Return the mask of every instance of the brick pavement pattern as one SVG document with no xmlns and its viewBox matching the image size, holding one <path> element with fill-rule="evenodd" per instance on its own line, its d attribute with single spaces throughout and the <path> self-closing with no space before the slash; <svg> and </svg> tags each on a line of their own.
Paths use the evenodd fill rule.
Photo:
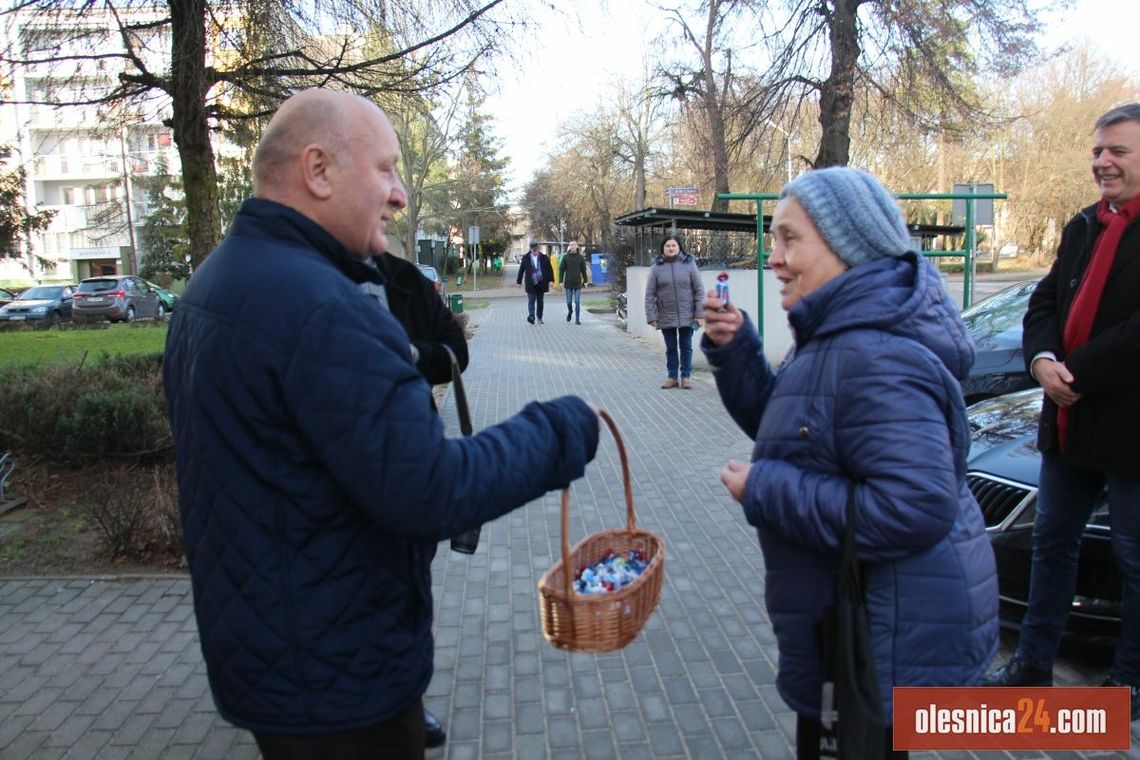
<svg viewBox="0 0 1140 760">
<path fill-rule="evenodd" d="M 436 608 L 436 672 L 424 700 L 448 728 L 448 743 L 427 758 L 663 758 L 780 758 L 792 756 L 794 717 L 775 692 L 777 656 L 774 638 L 763 604 L 763 565 L 755 534 L 718 481 L 718 470 L 728 458 L 747 460 L 752 445 L 722 410 L 710 375 L 696 371 L 692 390 L 662 390 L 664 358 L 622 331 L 611 317 L 585 313 L 581 327 L 562 320 L 560 293 L 550 296 L 547 324 L 531 326 L 525 322 L 525 299 L 521 293 L 480 304 L 479 293 L 467 296 L 474 336 L 466 382 L 476 430 L 494 425 L 529 401 L 573 393 L 609 410 L 623 433 L 629 454 L 638 524 L 665 539 L 667 556 L 662 602 L 640 636 L 622 651 L 601 655 L 570 654 L 550 647 L 543 638 L 538 613 L 537 580 L 560 556 L 560 494 L 552 493 L 484 527 L 477 554 L 459 556 L 441 544 L 433 567 Z M 9 760 L 151 758 L 258 758 L 252 736 L 221 721 L 213 706 L 198 645 L 189 580 L 179 578 L 0 579 L 0 759 Z M 571 490 L 571 542 L 625 522 L 617 449 L 603 426 L 598 458 Z M 452 399 L 447 395 L 441 408 L 450 435 L 459 435 Z"/>
</svg>

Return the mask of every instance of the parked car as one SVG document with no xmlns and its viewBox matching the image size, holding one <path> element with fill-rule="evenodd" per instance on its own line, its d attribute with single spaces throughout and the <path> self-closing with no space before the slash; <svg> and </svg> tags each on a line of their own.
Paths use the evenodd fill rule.
<svg viewBox="0 0 1140 760">
<path fill-rule="evenodd" d="M 1038 487 L 1040 456 L 1035 444 L 1043 391 L 1035 388 L 987 400 L 971 406 L 968 412 L 973 438 L 968 463 L 967 483 L 982 509 L 996 559 L 1003 623 L 1017 626 L 1027 605 L 1033 542 L 1032 530 Z M 1116 638 L 1119 634 L 1121 607 L 1121 581 L 1113 556 L 1106 500 L 1102 499 L 1085 527 L 1081 541 L 1077 586 L 1069 620 L 1069 631 L 1097 637 Z"/>
<path fill-rule="evenodd" d="M 105 320 L 132 322 L 138 318 L 164 319 L 167 309 L 152 286 L 140 278 L 128 275 L 95 277 L 82 280 L 76 290 L 72 314 L 73 322 L 80 323 Z"/>
<path fill-rule="evenodd" d="M 16 294 L 6 289 L 0 288 L 0 306 L 6 305 L 16 298 Z"/>
<path fill-rule="evenodd" d="M 165 308 L 166 313 L 173 312 L 179 297 L 173 292 L 155 284 L 147 281 L 148 286 L 152 287 Z"/>
<path fill-rule="evenodd" d="M 443 282 L 434 266 L 422 264 L 416 264 L 421 272 L 428 280 L 432 282 L 437 293 L 441 298 L 445 298 Z"/>
<path fill-rule="evenodd" d="M 962 383 L 962 390 L 967 404 L 1021 390 L 1036 387 L 1038 383 L 1026 372 L 1022 350 L 1022 321 L 1037 280 L 1019 282 L 997 292 L 961 313 L 962 318 L 975 343 L 976 353 L 975 362 L 967 377 Z"/>
<path fill-rule="evenodd" d="M 68 285 L 41 285 L 26 289 L 6 305 L 0 307 L 0 320 L 12 322 L 39 322 L 54 324 L 72 318 L 74 286 Z"/>
</svg>

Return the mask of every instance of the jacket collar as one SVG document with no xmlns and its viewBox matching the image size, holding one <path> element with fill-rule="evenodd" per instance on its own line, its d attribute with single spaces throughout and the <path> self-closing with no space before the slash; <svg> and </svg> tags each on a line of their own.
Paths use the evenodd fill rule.
<svg viewBox="0 0 1140 760">
<path fill-rule="evenodd" d="M 382 272 L 351 255 L 346 248 L 319 224 L 289 206 L 273 201 L 257 198 L 249 198 L 242 205 L 231 227 L 231 234 L 253 233 L 260 237 L 268 237 L 312 250 L 327 260 L 355 283 L 370 282 L 384 285 L 385 278 Z"/>
<path fill-rule="evenodd" d="M 666 259 L 663 255 L 659 255 L 656 260 L 656 264 L 677 263 L 687 263 L 693 260 L 692 254 L 683 251 L 678 254 L 678 256 L 671 260 Z"/>
</svg>

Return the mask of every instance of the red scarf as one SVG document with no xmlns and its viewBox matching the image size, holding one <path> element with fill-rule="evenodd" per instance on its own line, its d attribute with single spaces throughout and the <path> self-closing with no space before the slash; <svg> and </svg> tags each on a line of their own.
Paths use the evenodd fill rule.
<svg viewBox="0 0 1140 760">
<path fill-rule="evenodd" d="M 1121 240 L 1126 229 L 1140 214 L 1140 195 L 1118 207 L 1116 212 L 1110 211 L 1108 199 L 1102 199 L 1097 209 L 1097 220 L 1103 227 L 1094 244 L 1091 258 L 1076 294 L 1065 324 L 1062 339 L 1062 347 L 1066 358 L 1089 339 L 1102 295 Z M 1066 451 L 1069 416 L 1069 408 L 1061 407 L 1058 411 L 1058 440 L 1062 452 Z"/>
</svg>

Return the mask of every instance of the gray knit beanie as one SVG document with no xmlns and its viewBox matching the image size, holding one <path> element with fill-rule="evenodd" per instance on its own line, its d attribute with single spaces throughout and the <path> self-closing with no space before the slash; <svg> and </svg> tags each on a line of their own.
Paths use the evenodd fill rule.
<svg viewBox="0 0 1140 760">
<path fill-rule="evenodd" d="M 865 171 L 844 167 L 830 167 L 804 173 L 784 186 L 780 198 L 793 197 L 801 204 L 832 251 L 850 267 L 888 256 L 900 257 L 911 248 L 911 239 L 899 206 L 892 194 L 873 176 Z"/>
</svg>

